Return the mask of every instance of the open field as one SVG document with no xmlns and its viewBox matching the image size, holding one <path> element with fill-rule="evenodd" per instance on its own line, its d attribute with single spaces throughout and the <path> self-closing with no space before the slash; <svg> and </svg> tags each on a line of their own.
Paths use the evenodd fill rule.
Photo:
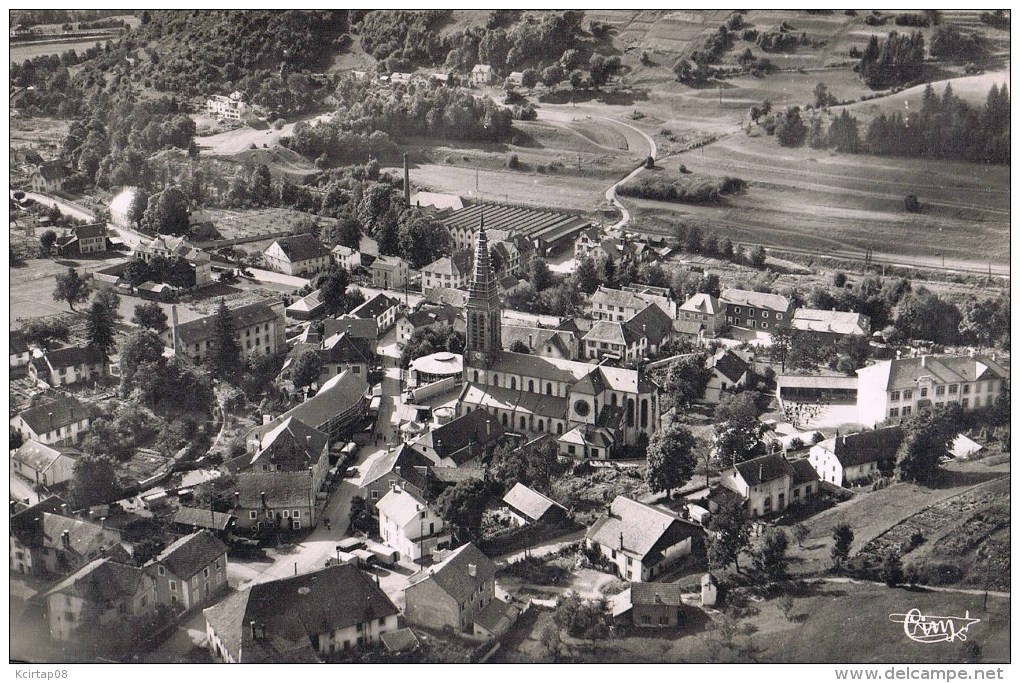
<svg viewBox="0 0 1020 683">
<path fill-rule="evenodd" d="M 860 102 L 845 106 L 832 108 L 835 113 L 845 109 L 861 120 L 863 133 L 864 128 L 871 119 L 883 113 L 888 114 L 899 112 L 904 115 L 920 111 L 923 94 L 927 86 L 919 85 L 888 96 Z M 975 107 L 983 106 L 991 86 L 1010 85 L 1010 70 L 1008 69 L 982 74 L 932 82 L 933 90 L 941 96 L 950 81 L 953 93 Z"/>
<path fill-rule="evenodd" d="M 21 62 L 43 56 L 58 55 L 69 50 L 74 50 L 80 54 L 97 44 L 102 45 L 109 42 L 110 38 L 94 38 L 86 40 L 57 40 L 40 43 L 32 43 L 12 45 L 9 50 L 9 55 L 11 62 Z"/>
<path fill-rule="evenodd" d="M 257 129 L 246 126 L 214 135 L 194 138 L 201 153 L 218 156 L 225 156 L 237 154 L 249 149 L 256 148 L 270 147 L 278 145 L 280 137 L 291 135 L 294 125 L 299 121 L 295 120 L 286 124 L 279 130 L 269 127 L 262 129 Z M 320 120 L 327 120 L 332 114 L 308 115 L 300 120 L 305 120 L 311 125 Z"/>
</svg>

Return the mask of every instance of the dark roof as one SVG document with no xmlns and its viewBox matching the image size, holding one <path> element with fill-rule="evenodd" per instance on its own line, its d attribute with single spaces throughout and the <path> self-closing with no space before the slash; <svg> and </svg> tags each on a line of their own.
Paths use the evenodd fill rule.
<svg viewBox="0 0 1020 683">
<path fill-rule="evenodd" d="M 287 419 L 293 417 L 308 425 L 317 429 L 324 427 L 331 420 L 344 413 L 364 399 L 369 386 L 363 376 L 347 370 L 324 383 L 317 394 L 301 403 L 266 425 L 254 429 L 260 436 L 266 434 L 274 429 Z"/>
<path fill-rule="evenodd" d="M 376 318 L 384 313 L 391 308 L 399 304 L 398 300 L 392 299 L 384 294 L 379 293 L 356 308 L 346 315 L 355 318 Z"/>
<path fill-rule="evenodd" d="M 60 594 L 77 596 L 87 602 L 104 606 L 124 601 L 130 602 L 145 574 L 142 569 L 117 562 L 107 558 L 101 558 L 91 562 L 58 582 L 47 590 L 45 595 Z"/>
<path fill-rule="evenodd" d="M 11 518 L 11 532 L 25 547 L 44 548 L 71 553 L 85 559 L 90 559 L 99 555 L 102 550 L 110 549 L 120 543 L 121 535 L 118 530 L 83 520 L 46 512 L 40 513 L 24 511 Z"/>
<path fill-rule="evenodd" d="M 782 454 L 770 454 L 735 464 L 735 468 L 750 487 L 787 476 L 793 477 L 794 471 L 790 464 Z"/>
<path fill-rule="evenodd" d="M 460 317 L 461 312 L 453 306 L 444 304 L 439 306 L 431 306 L 409 313 L 405 317 L 409 323 L 416 328 L 438 323 L 452 324 L 456 319 Z"/>
<path fill-rule="evenodd" d="M 363 479 L 365 486 L 393 472 L 406 479 L 409 477 L 404 472 L 413 471 L 415 467 L 428 467 L 434 463 L 427 457 L 405 444 L 403 444 L 397 448 L 374 460 Z"/>
<path fill-rule="evenodd" d="M 261 493 L 266 492 L 266 506 L 271 509 L 309 506 L 310 496 L 314 495 L 311 489 L 312 479 L 307 471 L 290 472 L 286 471 L 275 471 L 271 472 L 253 472 L 241 473 L 237 475 L 236 489 L 239 494 L 239 505 L 241 509 L 260 509 L 262 505 Z"/>
<path fill-rule="evenodd" d="M 673 319 L 659 306 L 655 304 L 650 304 L 629 319 L 626 323 L 637 335 L 647 338 L 652 343 L 657 345 L 670 334 Z"/>
<path fill-rule="evenodd" d="M 94 223 L 96 224 L 79 225 L 72 228 L 74 235 L 80 239 L 84 239 L 105 236 L 106 234 L 106 226 L 102 223 Z"/>
<path fill-rule="evenodd" d="M 328 443 L 328 435 L 293 417 L 287 417 L 272 430 L 264 435 L 260 442 L 260 448 L 251 459 L 250 466 L 256 466 L 267 463 L 284 464 L 290 469 L 299 468 L 303 470 L 318 463 L 324 452 Z"/>
<path fill-rule="evenodd" d="M 44 434 L 49 431 L 74 424 L 85 419 L 91 419 L 93 415 L 92 407 L 81 403 L 73 397 L 61 395 L 52 400 L 22 411 L 19 415 L 32 431 L 38 434 Z M 52 413 L 52 423 L 50 418 Z"/>
<path fill-rule="evenodd" d="M 472 543 L 468 543 L 453 551 L 436 564 L 411 576 L 408 581 L 408 588 L 430 578 L 445 592 L 459 602 L 467 602 L 481 585 L 494 578 L 496 568 L 494 563 Z M 475 565 L 474 576 L 470 574 L 470 565 Z"/>
<path fill-rule="evenodd" d="M 203 529 L 180 539 L 165 549 L 151 562 L 158 564 L 165 565 L 170 572 L 184 580 L 188 580 L 215 560 L 224 556 L 227 551 L 227 546 L 211 532 Z"/>
<path fill-rule="evenodd" d="M 563 506 L 553 500 L 521 483 L 517 482 L 503 498 L 502 501 L 514 509 L 520 512 L 533 521 L 539 521 L 551 508 L 558 507 L 564 510 Z"/>
<path fill-rule="evenodd" d="M 819 479 L 818 473 L 807 459 L 799 459 L 790 462 L 793 469 L 792 484 L 795 486 L 816 481 Z"/>
<path fill-rule="evenodd" d="M 276 320 L 278 316 L 271 306 L 278 301 L 263 301 L 246 305 L 230 310 L 230 315 L 235 330 L 247 328 L 254 325 Z M 184 344 L 193 344 L 207 339 L 212 336 L 216 317 L 215 313 L 198 319 L 179 324 L 177 328 L 178 339 Z"/>
<path fill-rule="evenodd" d="M 660 604 L 672 606 L 682 606 L 681 587 L 679 583 L 636 582 L 631 584 L 631 605 L 645 605 Z"/>
<path fill-rule="evenodd" d="M 839 436 L 821 443 L 822 448 L 832 451 L 844 467 L 858 465 L 892 459 L 895 455 L 904 436 L 901 426 L 891 426 L 868 431 Z"/>
<path fill-rule="evenodd" d="M 503 435 L 503 428 L 495 418 L 484 410 L 474 409 L 462 416 L 430 431 L 431 445 L 440 458 L 455 457 L 459 454 L 471 453 L 470 457 L 463 458 L 465 462 L 477 456 L 484 447 L 498 440 Z"/>
<path fill-rule="evenodd" d="M 15 453 L 13 459 L 27 465 L 36 471 L 43 472 L 53 465 L 62 455 L 73 459 L 83 454 L 76 448 L 46 445 L 29 438 Z"/>
<path fill-rule="evenodd" d="M 301 261 L 329 256 L 329 252 L 316 236 L 308 234 L 300 234 L 275 240 L 291 262 Z"/>
<path fill-rule="evenodd" d="M 55 368 L 70 367 L 85 365 L 103 364 L 103 359 L 102 351 L 98 347 L 88 346 L 82 347 L 76 346 L 72 346 L 46 352 L 45 357 L 49 364 Z"/>
<path fill-rule="evenodd" d="M 29 352 L 30 350 L 25 335 L 19 332 L 11 332 L 9 336 L 9 341 L 10 355 L 15 355 Z"/>
<path fill-rule="evenodd" d="M 376 320 L 374 318 L 345 318 L 338 319 L 328 319 L 324 321 L 323 339 L 328 339 L 337 334 L 347 332 L 352 338 L 366 339 L 376 342 L 378 338 L 378 328 Z"/>
<path fill-rule="evenodd" d="M 477 613 L 474 619 L 474 623 L 492 634 L 501 635 L 507 631 L 516 621 L 520 614 L 520 610 L 516 607 L 503 601 L 498 598 L 494 598 Z"/>
<path fill-rule="evenodd" d="M 715 369 L 732 382 L 737 382 L 746 372 L 748 368 L 748 364 L 741 358 L 727 349 L 720 352 L 711 358 L 709 362 L 709 367 Z"/>
<path fill-rule="evenodd" d="M 468 297 L 467 291 L 446 287 L 435 287 L 425 294 L 425 301 L 430 303 L 451 305 L 462 309 L 466 304 Z"/>
<path fill-rule="evenodd" d="M 324 363 L 369 363 L 373 354 L 365 339 L 355 337 L 345 332 L 325 340 L 331 343 L 329 347 L 318 350 L 318 354 Z"/>
<path fill-rule="evenodd" d="M 684 520 L 671 511 L 639 502 L 621 495 L 614 499 L 608 512 L 603 514 L 586 532 L 586 538 L 607 547 L 618 549 L 642 559 L 653 557 L 698 532 L 699 527 Z"/>
<path fill-rule="evenodd" d="M 589 221 L 575 214 L 545 209 L 529 208 L 496 204 L 478 203 L 438 216 L 439 220 L 450 230 L 467 229 L 474 232 L 477 228 L 484 213 L 485 230 L 506 230 L 515 235 L 520 234 L 530 239 L 541 239 L 547 242 L 553 242 L 565 235 L 576 232 L 590 225 Z"/>
<path fill-rule="evenodd" d="M 46 180 L 61 180 L 69 175 L 68 169 L 58 162 L 47 162 L 38 168 L 37 173 Z"/>
<path fill-rule="evenodd" d="M 360 570 L 350 565 L 339 565 L 284 579 L 256 584 L 205 610 L 205 617 L 230 654 L 243 663 L 275 662 L 280 663 L 308 662 L 317 660 L 312 640 L 331 632 L 398 614 L 398 610 L 382 590 Z M 250 625 L 254 621 L 259 636 L 253 640 Z"/>
<path fill-rule="evenodd" d="M 183 507 L 172 517 L 172 522 L 175 524 L 212 529 L 219 531 L 226 530 L 235 516 L 225 513 L 187 507 Z"/>
</svg>

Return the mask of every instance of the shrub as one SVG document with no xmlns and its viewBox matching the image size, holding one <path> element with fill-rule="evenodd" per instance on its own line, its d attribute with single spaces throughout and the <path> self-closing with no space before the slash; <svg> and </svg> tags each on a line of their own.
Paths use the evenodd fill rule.
<svg viewBox="0 0 1020 683">
<path fill-rule="evenodd" d="M 520 168 L 520 163 L 519 158 L 517 154 L 512 153 L 507 157 L 506 164 L 509 169 L 515 170 Z"/>
<path fill-rule="evenodd" d="M 915 213 L 921 211 L 921 204 L 916 194 L 910 193 L 905 196 L 904 201 L 905 209 L 909 212 Z"/>
<path fill-rule="evenodd" d="M 791 440 L 789 446 L 791 450 L 798 450 L 804 447 L 804 442 L 800 437 L 796 437 Z"/>
</svg>

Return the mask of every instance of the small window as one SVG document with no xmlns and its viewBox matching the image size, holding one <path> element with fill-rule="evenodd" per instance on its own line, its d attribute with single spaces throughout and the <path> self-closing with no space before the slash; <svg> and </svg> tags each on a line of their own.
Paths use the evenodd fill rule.
<svg viewBox="0 0 1020 683">
<path fill-rule="evenodd" d="M 938 386 L 936 387 L 935 388 L 935 396 L 937 397 L 941 397 L 945 395 L 945 386 Z"/>
<path fill-rule="evenodd" d="M 170 580 L 169 583 L 169 588 L 170 592 L 176 592 L 177 588 L 177 584 L 175 580 Z"/>
<path fill-rule="evenodd" d="M 926 388 L 920 388 L 919 391 L 919 398 L 923 398 L 927 397 L 928 393 L 928 389 Z"/>
<path fill-rule="evenodd" d="M 908 389 L 904 390 L 903 391 L 903 399 L 906 400 L 912 400 L 912 390 Z"/>
<path fill-rule="evenodd" d="M 890 396 L 890 400 L 894 402 L 896 402 L 900 400 L 900 392 L 898 391 L 893 391 Z"/>
<path fill-rule="evenodd" d="M 288 510 L 283 510 L 282 514 L 283 518 L 288 519 L 290 518 L 290 511 Z"/>
<path fill-rule="evenodd" d="M 767 311 L 762 311 L 762 318 L 769 318 L 769 312 Z"/>
<path fill-rule="evenodd" d="M 249 516 L 251 520 L 257 519 L 257 511 L 253 510 L 249 512 Z"/>
<path fill-rule="evenodd" d="M 955 385 L 950 385 L 949 388 L 948 393 L 951 395 L 956 395 L 958 392 L 958 385 L 953 384 Z"/>
<path fill-rule="evenodd" d="M 296 519 L 296 518 L 300 518 L 301 514 L 300 515 L 300 510 L 293 510 L 292 513 L 292 517 Z"/>
<path fill-rule="evenodd" d="M 903 416 L 907 416 L 911 414 L 912 410 L 912 406 L 904 406 L 903 411 Z"/>
<path fill-rule="evenodd" d="M 291 527 L 295 530 L 297 530 L 301 529 L 301 522 L 298 520 L 294 520 L 293 523 L 293 527 Z"/>
<path fill-rule="evenodd" d="M 963 385 L 962 388 L 962 394 L 966 395 L 970 394 L 971 386 L 969 385 Z"/>
<path fill-rule="evenodd" d="M 899 408 L 891 408 L 889 412 L 890 417 L 897 417 L 899 414 Z"/>
<path fill-rule="evenodd" d="M 166 571 L 164 566 L 160 565 L 157 569 L 158 576 L 164 576 L 166 575 Z"/>
</svg>

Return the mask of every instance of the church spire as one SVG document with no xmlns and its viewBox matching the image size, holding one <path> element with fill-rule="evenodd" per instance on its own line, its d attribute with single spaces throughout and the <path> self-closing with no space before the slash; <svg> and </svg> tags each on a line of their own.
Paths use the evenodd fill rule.
<svg viewBox="0 0 1020 683">
<path fill-rule="evenodd" d="M 492 355 L 501 349 L 501 311 L 498 282 L 490 261 L 488 242 L 484 224 L 484 214 L 481 213 L 475 248 L 473 276 L 469 288 L 469 296 L 465 307 L 466 325 L 466 351 L 470 360 L 491 359 Z"/>
</svg>

